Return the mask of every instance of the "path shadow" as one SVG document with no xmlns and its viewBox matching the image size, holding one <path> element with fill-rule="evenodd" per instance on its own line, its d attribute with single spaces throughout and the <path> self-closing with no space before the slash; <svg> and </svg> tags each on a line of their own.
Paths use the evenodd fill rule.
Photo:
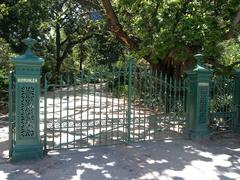
<svg viewBox="0 0 240 180">
<path fill-rule="evenodd" d="M 44 159 L 37 161 L 20 162 L 15 164 L 0 164 L 1 170 L 4 176 L 9 179 L 69 179 L 119 179 L 123 180 L 132 179 L 172 179 L 176 180 L 189 179 L 219 179 L 236 179 L 240 178 L 240 140 L 232 137 L 231 139 L 216 139 L 207 141 L 195 142 L 179 139 L 167 139 L 160 141 L 154 141 L 143 143 L 139 143 L 128 145 L 109 146 L 88 148 L 76 150 L 52 151 Z"/>
</svg>

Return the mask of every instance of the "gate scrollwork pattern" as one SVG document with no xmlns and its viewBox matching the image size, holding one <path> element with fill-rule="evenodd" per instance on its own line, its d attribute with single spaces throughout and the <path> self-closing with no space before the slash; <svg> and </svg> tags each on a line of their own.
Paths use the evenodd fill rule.
<svg viewBox="0 0 240 180">
<path fill-rule="evenodd" d="M 20 129 L 21 136 L 27 137 L 31 137 L 35 135 L 34 128 L 34 120 L 35 116 L 34 111 L 34 87 L 27 86 L 23 86 L 21 89 L 21 104 L 20 106 L 21 110 L 20 119 L 20 123 L 21 131 Z"/>
</svg>

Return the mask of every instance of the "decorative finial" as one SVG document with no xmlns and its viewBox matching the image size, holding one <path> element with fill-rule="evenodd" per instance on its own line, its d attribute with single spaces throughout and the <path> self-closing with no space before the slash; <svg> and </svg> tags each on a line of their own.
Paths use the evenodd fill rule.
<svg viewBox="0 0 240 180">
<path fill-rule="evenodd" d="M 203 60 L 203 54 L 198 54 L 194 55 L 194 56 L 197 61 L 197 64 L 200 65 L 202 64 Z"/>
<path fill-rule="evenodd" d="M 35 43 L 36 45 L 37 41 L 36 40 L 29 37 L 21 41 L 28 47 L 27 51 L 31 51 L 31 50 Z"/>
</svg>

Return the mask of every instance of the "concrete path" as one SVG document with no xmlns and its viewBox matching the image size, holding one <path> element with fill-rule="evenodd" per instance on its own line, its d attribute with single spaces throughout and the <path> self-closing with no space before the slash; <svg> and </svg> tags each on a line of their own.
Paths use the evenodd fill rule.
<svg viewBox="0 0 240 180">
<path fill-rule="evenodd" d="M 45 180 L 76 179 L 89 180 L 116 179 L 123 180 L 132 179 L 147 180 L 168 179 L 181 180 L 185 179 L 194 180 L 231 180 L 240 179 L 240 139 L 239 135 L 218 135 L 215 139 L 203 142 L 193 142 L 188 140 L 178 139 L 167 139 L 159 141 L 154 141 L 129 145 L 110 146 L 100 147 L 94 147 L 90 149 L 69 150 L 59 151 L 50 151 L 49 155 L 38 161 L 31 161 L 12 164 L 8 162 L 8 131 L 5 123 L 1 121 L 0 132 L 0 179 L 27 180 L 41 179 Z"/>
</svg>

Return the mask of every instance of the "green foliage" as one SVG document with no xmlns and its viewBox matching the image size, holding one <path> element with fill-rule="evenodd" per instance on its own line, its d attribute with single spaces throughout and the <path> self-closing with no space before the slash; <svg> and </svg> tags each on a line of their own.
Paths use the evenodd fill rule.
<svg viewBox="0 0 240 180">
<path fill-rule="evenodd" d="M 120 56 L 122 53 L 123 49 L 119 42 L 108 32 L 104 32 L 100 35 L 98 34 L 84 43 L 84 50 L 85 58 L 84 65 L 85 67 L 93 69 L 94 67 L 101 66 L 109 66 L 109 67 L 117 61 L 119 60 Z"/>
<path fill-rule="evenodd" d="M 183 62 L 193 58 L 194 54 L 202 51 L 206 58 L 206 60 L 210 59 L 216 61 L 221 56 L 221 52 L 219 48 L 217 48 L 219 43 L 222 43 L 228 36 L 228 32 L 234 29 L 235 33 L 239 34 L 239 26 L 233 27 L 232 22 L 239 10 L 239 0 L 219 1 L 199 1 L 195 0 L 191 1 L 178 0 L 166 1 L 142 0 L 140 1 L 116 1 L 115 5 L 117 10 L 120 21 L 124 26 L 124 29 L 132 36 L 140 42 L 140 52 L 137 54 L 141 57 L 148 57 L 151 63 L 157 63 L 161 61 L 178 62 Z"/>
<path fill-rule="evenodd" d="M 8 86 L 8 79 L 9 71 L 10 71 L 12 67 L 10 63 L 10 57 L 13 55 L 10 46 L 4 40 L 0 38 L 0 91 L 2 90 L 6 90 Z"/>
<path fill-rule="evenodd" d="M 213 113 L 220 112 L 232 112 L 233 110 L 232 108 L 234 84 L 233 79 L 229 78 L 231 77 L 219 76 L 214 76 L 212 81 L 210 95 L 211 96 L 210 103 L 210 112 L 215 112 Z"/>
<path fill-rule="evenodd" d="M 226 66 L 231 66 L 240 67 L 240 42 L 233 39 L 228 40 L 224 41 L 219 44 L 219 47 L 222 51 L 221 58 L 219 60 L 220 63 Z"/>
<path fill-rule="evenodd" d="M 216 67 L 223 73 L 239 66 L 239 43 L 236 39 L 236 35 L 239 35 L 240 29 L 239 23 L 234 26 L 233 22 L 239 10 L 239 0 L 218 1 L 174 0 L 169 1 L 163 0 L 156 1 L 154 0 L 117 0 L 111 2 L 124 31 L 140 46 L 140 51 L 130 53 L 140 59 L 145 59 L 154 65 L 163 62 L 169 65 L 174 65 L 180 62 L 186 65 L 190 64 L 194 64 L 193 55 L 201 51 L 205 54 L 205 60 L 212 64 L 218 63 L 223 66 Z M 125 50 L 113 34 L 109 32 L 110 26 L 106 15 L 104 16 L 101 4 L 96 1 L 58 0 L 3 0 L 0 5 L 0 37 L 6 41 L 14 52 L 22 54 L 26 47 L 20 41 L 30 35 L 39 41 L 35 49 L 38 55 L 45 59 L 45 63 L 43 69 L 43 74 L 50 71 L 54 74 L 66 72 L 80 73 L 81 69 L 91 69 L 98 68 L 99 70 L 108 71 L 110 66 L 117 61 L 125 61 L 124 56 Z M 1 77 L 6 77 L 6 72 L 9 71 L 8 63 L 2 64 Z M 96 19 L 92 18 L 92 12 L 96 12 L 100 14 L 100 18 Z M 167 66 L 165 71 L 171 71 L 169 67 Z M 3 50 L 7 53 L 10 50 Z M 3 79 L 1 82 L 7 83 Z M 230 32 L 234 32 L 232 36 Z"/>
</svg>

